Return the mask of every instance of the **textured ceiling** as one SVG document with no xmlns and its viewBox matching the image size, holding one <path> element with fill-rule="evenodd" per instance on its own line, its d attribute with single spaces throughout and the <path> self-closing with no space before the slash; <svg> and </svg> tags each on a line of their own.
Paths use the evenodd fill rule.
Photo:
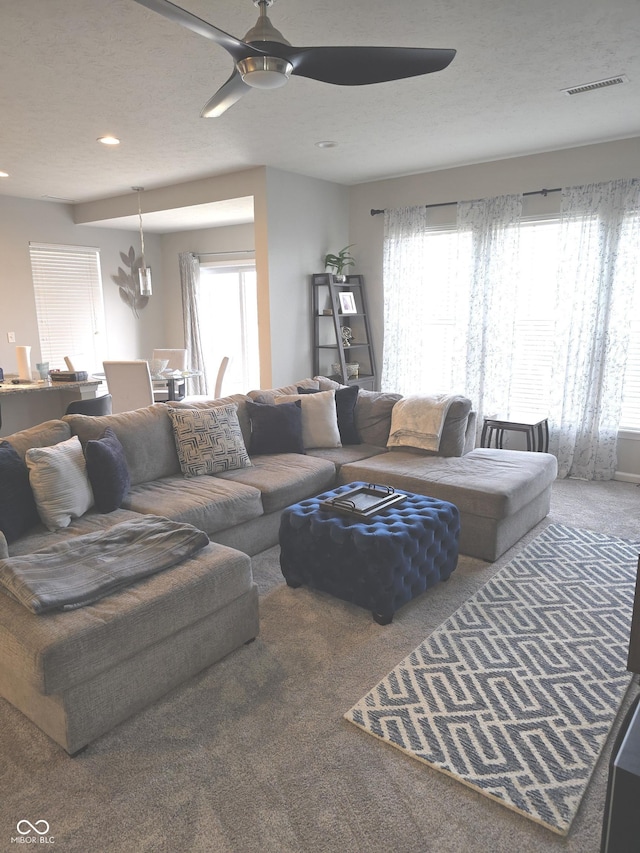
<svg viewBox="0 0 640 853">
<path fill-rule="evenodd" d="M 218 119 L 200 119 L 200 108 L 232 72 L 231 59 L 223 49 L 130 0 L 2 0 L 0 7 L 0 168 L 11 176 L 0 180 L 0 194 L 40 199 L 46 197 L 85 201 L 121 194 L 135 185 L 151 188 L 260 165 L 264 165 L 347 184 L 640 135 L 640 3 L 636 0 L 449 0 L 277 0 L 269 12 L 272 22 L 293 45 L 366 44 L 457 48 L 457 56 L 445 72 L 367 87 L 339 87 L 295 77 L 283 89 L 252 92 Z M 180 5 L 240 38 L 254 24 L 258 11 L 249 0 L 181 0 Z M 564 88 L 625 73 L 630 83 L 571 97 L 561 93 Z M 123 141 L 114 148 L 97 144 L 96 139 L 110 132 Z M 336 148 L 318 149 L 313 143 L 329 139 L 339 143 Z"/>
</svg>

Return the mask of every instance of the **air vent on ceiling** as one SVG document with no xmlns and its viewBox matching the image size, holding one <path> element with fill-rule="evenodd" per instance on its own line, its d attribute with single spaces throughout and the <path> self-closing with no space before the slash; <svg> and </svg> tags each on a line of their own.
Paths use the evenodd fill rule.
<svg viewBox="0 0 640 853">
<path fill-rule="evenodd" d="M 629 82 L 628 78 L 624 75 L 620 75 L 618 76 L 581 85 L 560 90 L 567 95 L 574 95 L 616 85 L 627 83 Z"/>
</svg>

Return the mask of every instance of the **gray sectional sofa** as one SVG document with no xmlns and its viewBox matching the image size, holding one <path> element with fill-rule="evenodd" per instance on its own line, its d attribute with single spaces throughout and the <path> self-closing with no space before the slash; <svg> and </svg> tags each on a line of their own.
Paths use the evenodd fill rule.
<svg viewBox="0 0 640 853">
<path fill-rule="evenodd" d="M 131 485 L 120 507 L 106 514 L 91 509 L 54 533 L 39 524 L 9 544 L 8 556 L 27 555 L 58 542 L 109 528 L 121 521 L 153 515 L 193 525 L 208 534 L 210 545 L 180 564 L 88 606 L 72 611 L 35 615 L 6 595 L 0 595 L 0 693 L 72 754 L 188 677 L 255 637 L 258 632 L 258 600 L 249 557 L 277 543 L 280 516 L 284 507 L 343 483 L 362 479 L 451 501 L 461 510 L 461 552 L 493 561 L 547 514 L 557 461 L 548 454 L 474 448 L 476 423 L 469 399 L 457 398 L 448 410 L 438 453 L 407 447 L 387 449 L 393 407 L 401 395 L 360 390 L 353 414 L 360 442 L 336 447 L 307 448 L 305 453 L 268 453 L 251 456 L 251 465 L 206 476 L 184 477 L 167 404 L 158 404 L 131 412 L 97 417 L 70 415 L 6 438 L 22 458 L 29 447 L 48 447 L 77 435 L 83 446 L 111 427 L 125 452 Z M 206 409 L 233 403 L 247 449 L 252 442 L 249 403 L 271 404 L 278 395 L 296 393 L 300 386 L 315 391 L 340 389 L 338 384 L 321 376 L 281 388 L 212 400 L 172 403 L 173 408 Z M 8 555 L 0 534 L 0 557 Z"/>
</svg>

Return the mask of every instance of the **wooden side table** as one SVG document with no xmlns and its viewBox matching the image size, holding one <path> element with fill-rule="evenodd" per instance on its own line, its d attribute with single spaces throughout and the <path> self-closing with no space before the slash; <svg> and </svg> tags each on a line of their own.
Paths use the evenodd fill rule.
<svg viewBox="0 0 640 853">
<path fill-rule="evenodd" d="M 515 416 L 507 418 L 493 418 L 485 417 L 481 437 L 481 447 L 490 447 L 495 432 L 495 448 L 503 449 L 504 431 L 525 432 L 528 451 L 543 452 L 548 452 L 549 438 L 548 418 L 537 415 L 531 416 Z"/>
</svg>

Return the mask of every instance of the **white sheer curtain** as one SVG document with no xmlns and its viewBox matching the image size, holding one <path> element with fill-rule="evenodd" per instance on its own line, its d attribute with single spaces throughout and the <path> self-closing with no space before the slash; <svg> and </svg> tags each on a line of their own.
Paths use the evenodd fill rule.
<svg viewBox="0 0 640 853">
<path fill-rule="evenodd" d="M 468 397 L 474 402 L 480 427 L 483 415 L 497 415 L 508 411 L 509 404 L 518 281 L 517 268 L 519 241 L 519 224 L 522 212 L 522 195 L 511 195 L 459 203 L 457 207 L 457 223 L 459 242 L 459 253 L 469 257 L 468 280 L 462 283 L 467 293 L 460 303 L 466 307 L 465 323 L 460 326 L 458 383 Z M 457 271 L 462 274 L 464 267 L 460 264 Z"/>
<path fill-rule="evenodd" d="M 381 389 L 407 394 L 430 390 L 424 368 L 428 355 L 427 342 L 421 331 L 424 326 L 424 313 L 427 301 L 421 297 L 430 288 L 423 261 L 426 251 L 427 209 L 423 207 L 394 209 L 385 211 L 384 267 L 384 329 Z"/>
<path fill-rule="evenodd" d="M 457 245 L 457 251 L 440 252 L 437 276 L 428 270 L 434 240 L 443 240 L 436 229 L 429 232 L 425 207 L 386 211 L 385 216 L 384 269 L 384 350 L 381 388 L 406 394 L 437 389 L 466 394 L 472 401 L 481 425 L 483 416 L 508 413 L 514 402 L 511 390 L 515 367 L 516 318 L 527 306 L 520 270 L 524 261 L 519 255 L 522 196 L 507 196 L 458 204 L 456 241 L 449 233 L 447 247 Z M 560 477 L 609 480 L 615 472 L 617 436 L 620 420 L 633 296 L 640 283 L 640 178 L 563 190 L 562 216 L 555 224 L 560 241 L 555 281 L 551 281 L 549 317 L 551 332 L 542 355 L 551 360 L 549 397 L 542 403 L 551 428 L 550 448 L 558 457 Z M 436 346 L 450 354 L 451 365 L 436 377 L 432 365 Z"/>
<path fill-rule="evenodd" d="M 559 476 L 601 480 L 610 479 L 615 473 L 617 438 L 622 408 L 623 386 L 634 292 L 640 280 L 640 179 L 632 179 L 563 189 L 560 260 L 557 283 L 555 351 L 553 363 L 551 421 L 552 430 L 551 449 L 559 458 Z"/>
<path fill-rule="evenodd" d="M 385 211 L 384 274 L 384 343 L 381 388 L 405 394 L 441 389 L 442 377 L 433 374 L 433 347 L 447 342 L 452 355 L 449 371 L 449 390 L 469 395 L 480 416 L 507 411 L 514 323 L 518 229 L 522 206 L 522 196 L 506 196 L 493 199 L 459 203 L 458 208 L 458 245 L 446 266 L 440 268 L 437 280 L 430 280 L 425 261 L 428 251 L 427 212 L 424 206 Z M 426 324 L 435 315 L 452 321 L 425 333 Z"/>
<path fill-rule="evenodd" d="M 179 264 L 183 311 L 183 322 L 185 343 L 188 353 L 189 367 L 203 372 L 203 376 L 198 376 L 189 380 L 190 385 L 189 394 L 206 394 L 208 385 L 213 386 L 213 381 L 209 383 L 205 370 L 205 365 L 202 352 L 196 293 L 199 281 L 200 269 L 198 257 L 189 252 L 179 253 Z"/>
</svg>

